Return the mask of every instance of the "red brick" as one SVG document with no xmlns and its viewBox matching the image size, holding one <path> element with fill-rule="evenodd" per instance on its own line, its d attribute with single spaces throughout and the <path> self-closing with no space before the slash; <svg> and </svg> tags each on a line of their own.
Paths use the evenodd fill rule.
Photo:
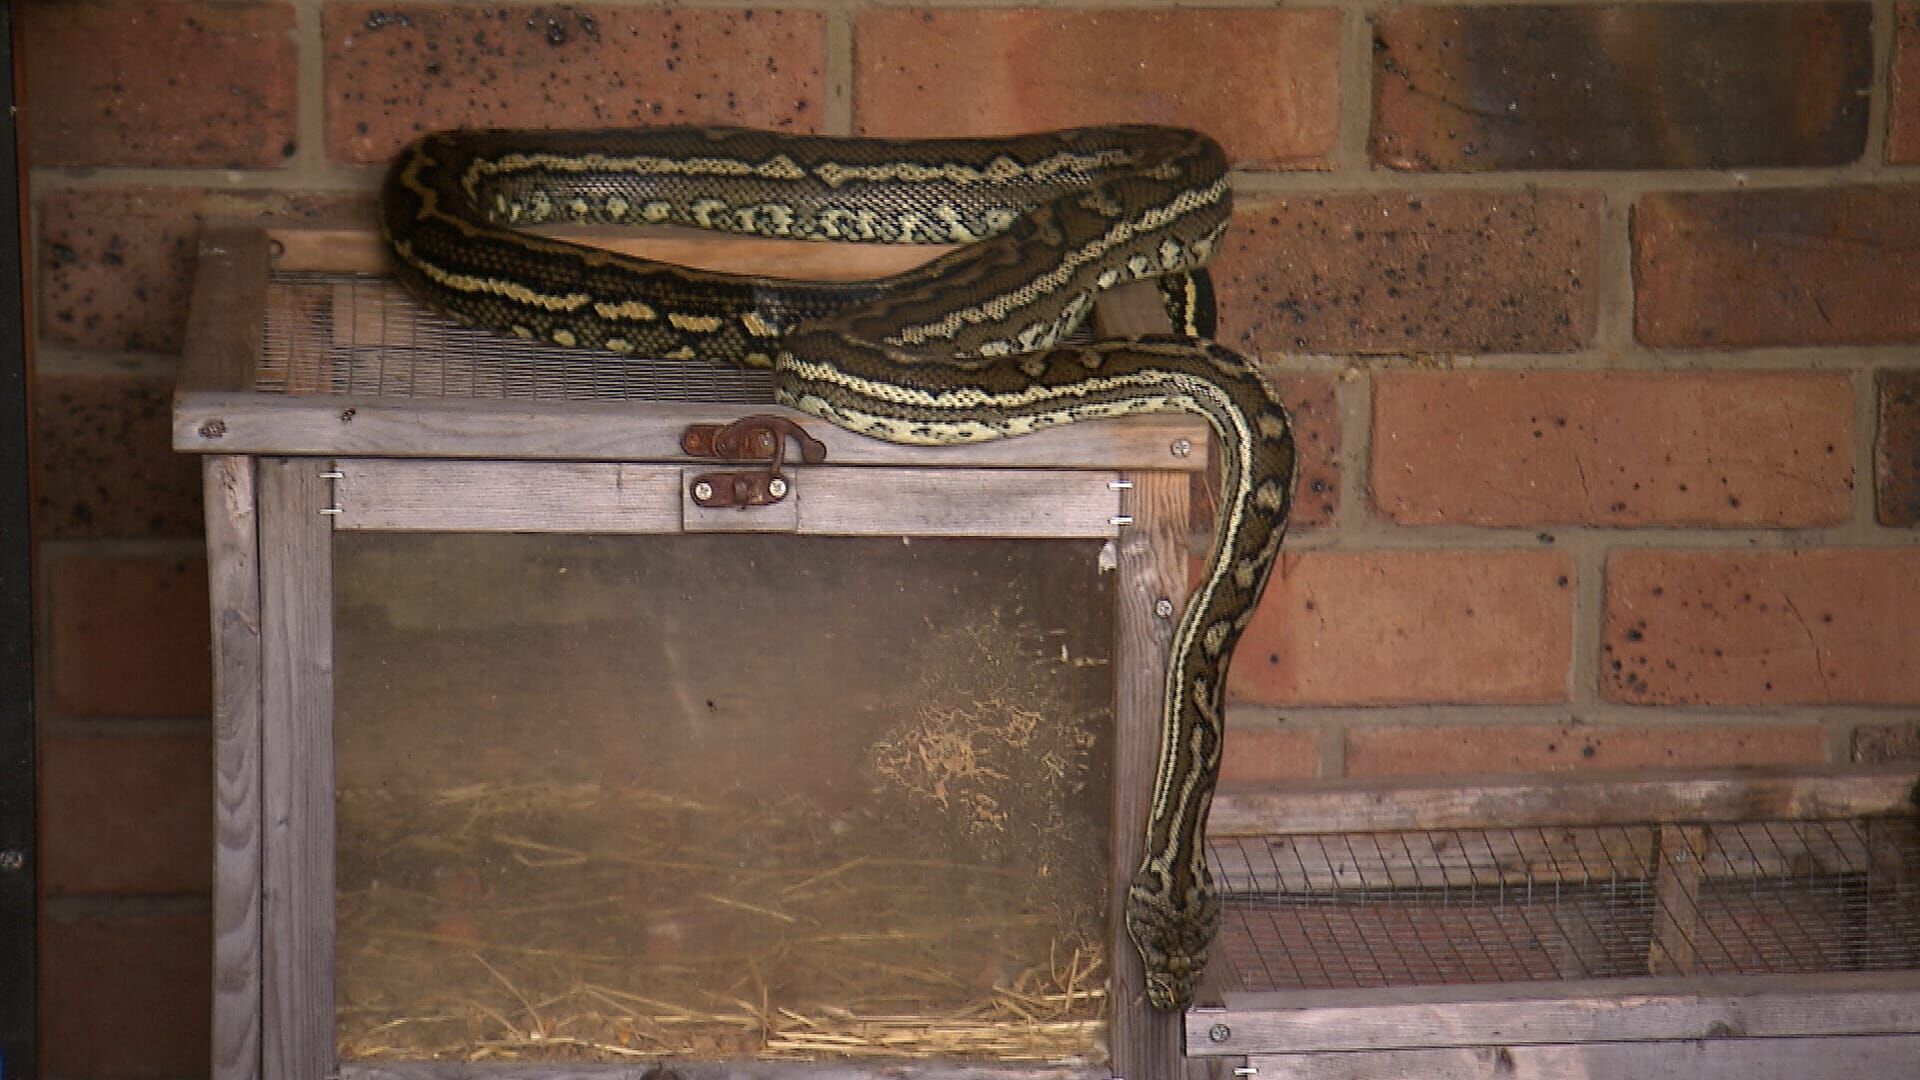
<svg viewBox="0 0 1920 1080">
<path fill-rule="evenodd" d="M 1349 193 L 1246 200 L 1236 214 L 1214 270 L 1220 296 L 1221 341 L 1256 352 L 1560 352 L 1590 344 L 1597 322 L 1593 287 L 1604 200 L 1598 194 L 1561 191 L 1473 192 Z"/>
<path fill-rule="evenodd" d="M 18 6 L 22 24 L 30 157 L 34 165 L 263 168 L 283 165 L 296 151 L 296 60 L 293 36 L 294 8 L 288 3 L 227 4 L 158 2 L 122 4 L 29 3 Z"/>
<path fill-rule="evenodd" d="M 1896 36 L 1891 82 L 1892 113 L 1887 155 L 1889 161 L 1898 164 L 1920 163 L 1920 5 L 1902 4 L 1896 8 Z"/>
<path fill-rule="evenodd" d="M 1882 371 L 1877 377 L 1878 418 L 1875 448 L 1875 478 L 1877 519 L 1882 525 L 1904 527 L 1920 526 L 1920 371 Z"/>
<path fill-rule="evenodd" d="M 1602 525 L 1807 526 L 1842 522 L 1851 510 L 1854 394 L 1846 374 L 1453 371 L 1375 373 L 1371 482 L 1379 508 L 1401 524 L 1531 525 L 1568 523 Z"/>
<path fill-rule="evenodd" d="M 1798 345 L 1867 345 L 1920 341 L 1920 186 L 1851 187 L 1650 194 L 1642 199 L 1633 216 L 1636 323 L 1639 341 L 1654 346 L 1721 348 Z"/>
<path fill-rule="evenodd" d="M 1737 725 L 1731 724 L 1622 726 L 1576 723 L 1572 724 L 1452 725 L 1429 727 L 1355 727 L 1346 737 L 1346 771 L 1353 776 L 1533 772 L 1654 767 L 1726 767 L 1751 765 L 1825 763 L 1828 733 L 1819 725 Z"/>
<path fill-rule="evenodd" d="M 1878 764 L 1901 762 L 1920 762 L 1920 724 L 1897 725 L 1864 725 L 1856 729 L 1853 735 L 1851 752 L 1852 760 L 1857 763 Z"/>
<path fill-rule="evenodd" d="M 202 528 L 199 460 L 171 451 L 171 378 L 136 375 L 41 375 L 35 398 L 35 528 L 39 536 L 53 539 L 158 536 L 197 536 Z"/>
<path fill-rule="evenodd" d="M 562 7 L 336 3 L 325 10 L 327 148 L 333 159 L 355 163 L 383 162 L 412 137 L 424 131 L 457 126 L 583 127 L 719 123 L 813 131 L 823 122 L 826 18 L 820 11 L 724 10 L 596 6 Z"/>
<path fill-rule="evenodd" d="M 1285 728 L 1252 728 L 1230 725 L 1224 741 L 1220 777 L 1222 781 L 1267 781 L 1289 779 L 1309 779 L 1317 776 L 1319 764 L 1319 739 L 1315 732 Z"/>
<path fill-rule="evenodd" d="M 1867 99 L 1872 77 L 1871 9 L 1866 3 L 1718 4 L 1402 7 L 1374 16 L 1374 160 L 1394 168 L 1440 170 L 1691 168 L 1840 165 L 1860 158 L 1867 135 Z"/>
<path fill-rule="evenodd" d="M 1280 391 L 1291 418 L 1298 462 L 1294 501 L 1289 522 L 1290 531 L 1324 526 L 1332 521 L 1339 503 L 1341 430 L 1333 376 L 1311 374 L 1281 374 L 1276 363 L 1264 365 L 1276 389 Z M 1196 476 L 1191 494 L 1192 526 L 1197 532 L 1211 531 L 1218 500 L 1217 466 L 1220 459 L 1217 452 L 1208 459 L 1213 468 L 1204 476 Z"/>
<path fill-rule="evenodd" d="M 1449 702 L 1515 703 L 1565 700 L 1571 659 L 1574 596 L 1572 559 L 1561 551 L 1314 552 L 1285 556 L 1237 652 L 1228 690 L 1234 699 L 1275 705 Z"/>
<path fill-rule="evenodd" d="M 206 1075 L 210 1053 L 211 981 L 211 917 L 202 912 L 64 917 L 53 913 L 43 920 L 40 957 L 40 1008 L 41 1068 L 46 1075 L 138 1078 Z"/>
<path fill-rule="evenodd" d="M 894 136 L 995 135 L 1088 124 L 1148 122 L 1200 128 L 1219 139 L 1235 161 L 1255 167 L 1325 167 L 1337 141 L 1341 13 L 1333 10 L 878 10 L 862 11 L 855 28 L 854 113 L 858 132 Z"/>
<path fill-rule="evenodd" d="M 210 737 L 203 733 L 191 735 L 55 736 L 42 743 L 40 803 L 43 837 L 40 885 L 47 895 L 118 893 L 207 893 L 211 883 L 212 810 Z"/>
<path fill-rule="evenodd" d="M 192 270 L 195 264 L 203 193 L 196 189 L 65 189 L 44 198 L 41 216 L 39 327 L 43 339 L 50 343 L 86 349 L 174 352 L 180 348 L 186 322 Z"/>
<path fill-rule="evenodd" d="M 205 715 L 210 709 L 210 647 L 206 571 L 201 559 L 69 556 L 56 559 L 49 568 L 49 654 L 52 711 L 59 715 L 148 717 Z"/>
<path fill-rule="evenodd" d="M 1914 664 L 1920 634 L 1920 548 L 1766 552 L 1649 550 L 1614 552 L 1608 561 L 1603 639 L 1602 693 L 1610 700 L 1659 705 L 1920 704 L 1920 665 Z"/>
</svg>

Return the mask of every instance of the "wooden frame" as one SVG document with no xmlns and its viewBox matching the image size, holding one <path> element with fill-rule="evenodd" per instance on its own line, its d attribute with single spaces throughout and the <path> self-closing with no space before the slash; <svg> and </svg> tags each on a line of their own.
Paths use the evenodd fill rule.
<svg viewBox="0 0 1920 1080">
<path fill-rule="evenodd" d="M 255 393 L 252 383 L 268 276 L 273 267 L 364 269 L 378 251 L 363 235 L 208 228 L 174 417 L 176 449 L 204 453 L 216 666 L 216 854 L 213 1073 L 215 1078 L 641 1076 L 633 1066 L 493 1067 L 335 1062 L 333 1037 L 332 538 L 337 530 L 547 531 L 651 533 L 745 529 L 831 535 L 993 536 L 1113 540 L 1117 571 L 1110 1067 L 738 1063 L 671 1066 L 684 1080 L 893 1077 L 933 1080 L 1019 1080 L 1170 1077 L 1182 1071 L 1179 1020 L 1146 1007 L 1142 971 L 1119 914 L 1137 861 L 1158 747 L 1164 658 L 1174 625 L 1155 609 L 1185 601 L 1190 474 L 1206 467 L 1206 429 L 1197 419 L 1152 417 L 1072 427 L 975 447 L 928 449 L 873 442 L 789 413 L 830 445 L 828 464 L 792 469 L 792 496 L 765 511 L 707 511 L 686 495 L 693 465 L 678 450 L 684 425 L 728 421 L 773 407 L 519 401 L 426 401 Z M 1097 313 L 1106 328 L 1152 327 L 1158 301 L 1140 292 Z"/>
<path fill-rule="evenodd" d="M 1401 1075 L 1441 1078 L 1600 1076 L 1786 1078 L 1893 1075 L 1920 1058 L 1920 971 L 1793 976 L 1687 977 L 1684 928 L 1663 923 L 1695 905 L 1670 902 L 1712 873 L 1784 873 L 1790 866 L 1716 867 L 1695 858 L 1662 863 L 1653 888 L 1667 900 L 1654 939 L 1667 963 L 1652 966 L 1665 977 L 1338 991 L 1222 992 L 1220 1006 L 1191 1009 L 1184 1020 L 1189 1055 L 1244 1063 L 1261 1077 L 1346 1078 Z M 1910 765 L 1866 768 L 1780 768 L 1712 771 L 1685 775 L 1648 771 L 1557 777 L 1489 777 L 1405 782 L 1353 781 L 1226 787 L 1216 800 L 1211 829 L 1215 838 L 1324 834 L 1365 831 L 1612 826 L 1661 822 L 1659 841 L 1698 852 L 1705 829 L 1761 820 L 1911 816 L 1919 790 Z M 1299 873 L 1310 876 L 1322 869 L 1303 864 Z"/>
</svg>

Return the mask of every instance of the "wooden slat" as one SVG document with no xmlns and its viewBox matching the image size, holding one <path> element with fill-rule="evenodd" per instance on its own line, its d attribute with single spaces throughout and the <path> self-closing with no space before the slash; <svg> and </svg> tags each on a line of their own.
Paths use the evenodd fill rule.
<svg viewBox="0 0 1920 1080">
<path fill-rule="evenodd" d="M 327 1075 L 333 1065 L 333 905 L 334 901 L 333 822 L 331 519 L 320 513 L 328 493 L 324 462 L 297 458 L 263 460 L 259 467 L 262 606 L 263 737 L 262 762 L 265 817 L 263 1014 L 264 1076 L 269 1080 L 309 1080 Z"/>
<path fill-rule="evenodd" d="M 213 455 L 205 459 L 203 469 L 212 628 L 214 775 L 213 991 L 211 1033 L 211 1074 L 214 1080 L 248 1080 L 259 1075 L 262 950 L 261 655 L 255 472 L 252 458 Z"/>
<path fill-rule="evenodd" d="M 1907 767 L 1762 768 L 1683 773 L 1640 771 L 1554 776 L 1449 777 L 1442 780 L 1359 780 L 1223 786 L 1212 815 L 1212 836 L 1233 836 L 1373 830 L 1621 824 L 1668 821 L 1710 822 L 1794 818 L 1875 816 L 1913 812 L 1916 771 Z"/>
<path fill-rule="evenodd" d="M 271 258 L 267 236 L 257 228 L 213 224 L 203 231 L 195 274 L 177 393 L 236 391 L 249 388 L 259 348 Z"/>
<path fill-rule="evenodd" d="M 1227 995 L 1227 1009 L 1193 1009 L 1186 1017 L 1189 1052 L 1202 1055 L 1246 1055 L 1285 1052 L 1400 1049 L 1735 1037 L 1904 1034 L 1920 1030 L 1920 972 L 1791 976 L 1631 979 L 1366 990 L 1265 992 Z M 1217 1025 L 1226 1027 L 1227 1038 L 1217 1041 L 1208 1035 Z"/>
<path fill-rule="evenodd" d="M 597 463 L 441 461 L 381 459 L 339 460 L 335 497 L 340 510 L 337 527 L 350 530 L 647 533 L 677 532 L 681 527 L 681 468 Z"/>
<path fill-rule="evenodd" d="M 558 1063 L 528 1064 L 401 1062 L 350 1062 L 340 1065 L 341 1080 L 665 1080 L 673 1076 L 681 1080 L 1111 1080 L 1114 1074 L 1105 1067 L 1013 1064 L 989 1065 L 930 1062 L 895 1062 L 876 1064 L 856 1062 L 674 1062 L 658 1064 L 604 1065 Z"/>
<path fill-rule="evenodd" d="M 1116 607 L 1119 626 L 1113 662 L 1115 674 L 1114 827 L 1111 926 L 1113 1016 L 1110 1040 L 1115 1075 L 1129 1078 L 1178 1076 L 1181 1055 L 1179 1015 L 1155 1011 L 1146 1003 L 1144 968 L 1126 931 L 1123 916 L 1128 886 L 1143 854 L 1144 834 L 1161 743 L 1161 714 L 1167 655 L 1176 621 L 1155 614 L 1159 600 L 1170 600 L 1176 613 L 1184 608 L 1187 591 L 1188 478 L 1182 473 L 1155 471 L 1130 474 L 1135 486 L 1121 505 L 1135 522 L 1120 532 Z"/>
<path fill-rule="evenodd" d="M 1664 825 L 1659 830 L 1659 848 L 1654 877 L 1655 925 L 1648 948 L 1647 971 L 1653 976 L 1689 975 L 1695 972 L 1697 958 L 1694 944 L 1701 918 L 1699 896 L 1708 833 L 1702 826 Z"/>
<path fill-rule="evenodd" d="M 757 412 L 787 416 L 827 444 L 831 464 L 911 465 L 1196 470 L 1205 468 L 1205 424 L 1183 415 L 1145 416 L 1070 425 L 1016 438 L 952 447 L 905 446 L 857 436 L 810 417 L 777 407 L 609 402 L 535 402 L 459 399 L 402 399 L 362 397 L 287 397 L 263 393 L 184 393 L 177 398 L 173 433 L 175 449 L 185 452 L 622 461 L 685 461 L 678 442 L 686 424 L 728 422 Z M 1177 457 L 1170 448 L 1183 439 L 1192 450 Z"/>
<path fill-rule="evenodd" d="M 999 536 L 1026 538 L 1105 538 L 1115 535 L 1114 517 L 1120 512 L 1120 493 L 1110 486 L 1118 474 L 1059 470 L 990 470 L 907 468 L 847 468 L 843 469 L 803 469 L 796 472 L 800 533 L 827 535 Z"/>
<path fill-rule="evenodd" d="M 1423 1080 L 1737 1080 L 1847 1080 L 1914 1075 L 1920 1056 L 1920 1035 L 1633 1042 L 1260 1056 L 1250 1060 L 1260 1080 L 1380 1080 L 1384 1078 L 1417 1078 Z"/>
<path fill-rule="evenodd" d="M 695 476 L 729 466 L 650 466 L 603 463 L 436 461 L 400 459 L 343 459 L 335 493 L 339 528 L 351 530 L 652 533 L 692 531 L 789 531 L 817 535 L 998 536 L 1032 538 L 1105 538 L 1114 535 L 1120 495 L 1111 485 L 1116 474 L 1060 470 L 792 468 L 792 493 L 781 503 L 764 508 L 711 510 L 690 505 L 689 489 Z"/>
</svg>

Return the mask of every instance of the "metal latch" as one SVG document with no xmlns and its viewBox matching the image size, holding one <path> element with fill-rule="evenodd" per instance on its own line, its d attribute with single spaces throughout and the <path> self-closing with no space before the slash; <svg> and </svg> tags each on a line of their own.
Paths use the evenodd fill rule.
<svg viewBox="0 0 1920 1080">
<path fill-rule="evenodd" d="M 696 504 L 712 508 L 765 506 L 781 501 L 790 490 L 791 480 L 782 471 L 789 436 L 799 444 L 801 462 L 815 465 L 826 460 L 826 446 L 786 417 L 759 413 L 725 424 L 688 424 L 681 437 L 681 449 L 690 456 L 737 462 L 767 461 L 766 469 L 714 471 L 694 476 L 689 491 Z"/>
</svg>

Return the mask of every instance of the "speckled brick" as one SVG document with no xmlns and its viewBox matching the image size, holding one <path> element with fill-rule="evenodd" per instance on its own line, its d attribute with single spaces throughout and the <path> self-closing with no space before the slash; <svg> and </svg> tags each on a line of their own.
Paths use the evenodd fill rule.
<svg viewBox="0 0 1920 1080">
<path fill-rule="evenodd" d="M 142 734 L 50 737 L 41 744 L 40 811 L 43 833 L 40 885 L 46 895 L 127 893 L 136 894 L 206 893 L 211 885 L 212 817 L 212 754 L 209 733 L 192 734 Z"/>
<path fill-rule="evenodd" d="M 1345 760 L 1349 776 L 1557 772 L 1581 769 L 1615 769 L 1665 767 L 1711 768 L 1757 765 L 1814 764 L 1826 762 L 1828 735 L 1822 726 L 1806 724 L 1778 725 L 1732 724 L 1611 725 L 1546 724 L 1353 727 L 1346 736 Z"/>
<path fill-rule="evenodd" d="M 51 561 L 46 592 L 50 630 L 47 652 L 51 690 L 50 711 L 55 715 L 89 717 L 203 716 L 210 710 L 210 657 L 207 579 L 203 560 L 69 555 Z"/>
<path fill-rule="evenodd" d="M 1920 186 L 1850 186 L 1714 192 L 1650 194 L 1641 200 L 1633 215 L 1636 328 L 1639 341 L 1652 346 L 1716 348 L 1804 345 L 1871 345 L 1920 341 Z"/>
<path fill-rule="evenodd" d="M 1620 169 L 1839 165 L 1859 159 L 1865 145 L 1871 69 L 1871 7 L 1866 3 L 1660 4 L 1656 5 L 1401 7 L 1375 15 L 1373 157 L 1393 168 L 1429 170 Z"/>
<path fill-rule="evenodd" d="M 1235 700 L 1273 705 L 1554 702 L 1568 697 L 1572 642 L 1574 584 L 1572 558 L 1558 550 L 1310 552 L 1285 555 L 1235 656 L 1228 689 Z"/>
<path fill-rule="evenodd" d="M 1278 364 L 1266 364 L 1267 373 L 1288 408 L 1296 447 L 1298 473 L 1289 525 L 1290 530 L 1310 529 L 1330 524 L 1338 508 L 1340 481 L 1339 457 L 1341 441 L 1339 412 L 1335 395 L 1335 378 L 1327 375 L 1281 373 Z M 1211 531 L 1218 502 L 1218 453 L 1210 456 L 1208 473 L 1194 478 L 1191 500 L 1192 526 L 1197 532 Z"/>
<path fill-rule="evenodd" d="M 35 395 L 35 527 L 41 538 L 196 537 L 202 526 L 199 459 L 174 453 L 171 447 L 171 377 L 136 375 L 41 375 Z"/>
<path fill-rule="evenodd" d="M 40 942 L 40 1066 L 44 1076 L 152 1078 L 206 1075 L 210 1053 L 212 919 L 204 910 L 178 913 L 70 916 L 51 911 L 43 918 Z"/>
<path fill-rule="evenodd" d="M 1887 155 L 1889 161 L 1898 164 L 1920 163 L 1920 5 L 1902 4 L 1896 8 L 1896 37 L 1891 82 L 1891 98 L 1892 110 Z"/>
<path fill-rule="evenodd" d="M 1563 191 L 1354 193 L 1243 200 L 1214 267 L 1220 298 L 1220 341 L 1257 352 L 1457 353 L 1561 352 L 1590 344 L 1596 327 L 1595 271 L 1604 200 L 1597 194 Z"/>
<path fill-rule="evenodd" d="M 1914 664 L 1914 643 L 1920 639 L 1920 548 L 1765 552 L 1706 550 L 1615 551 L 1608 560 L 1602 652 L 1602 694 L 1610 700 L 1652 705 L 1920 704 L 1920 665 Z"/>
<path fill-rule="evenodd" d="M 199 210 L 204 194 L 196 189 L 132 189 L 72 188 L 50 193 L 42 202 L 39 256 L 41 302 L 37 316 L 42 338 L 49 343 L 86 349 L 176 352 L 184 335 L 200 223 Z"/>
<path fill-rule="evenodd" d="M 1855 729 L 1852 737 L 1851 756 L 1854 762 L 1866 764 L 1881 764 L 1905 762 L 1920 762 L 1920 723 L 1863 725 Z"/>
<path fill-rule="evenodd" d="M 1538 524 L 1752 526 L 1771 527 L 1837 524 L 1851 511 L 1854 392 L 1845 373 L 1717 373 L 1452 371 L 1375 373 L 1371 478 L 1374 497 L 1381 510 L 1398 523 L 1521 526 Z"/>
<path fill-rule="evenodd" d="M 380 163 L 420 132 L 457 126 L 583 127 L 720 123 L 805 131 L 818 130 L 824 110 L 826 18 L 820 11 L 729 10 L 596 6 L 510 6 L 329 4 L 323 18 L 326 55 L 326 141 L 331 157 L 349 163 Z"/>
<path fill-rule="evenodd" d="M 1877 377 L 1878 419 L 1875 446 L 1875 489 L 1878 521 L 1883 525 L 1899 527 L 1920 527 L 1920 371 L 1881 371 Z"/>
<path fill-rule="evenodd" d="M 1314 778 L 1319 772 L 1319 739 L 1316 732 L 1297 729 L 1230 725 L 1223 744 L 1220 779 L 1225 782 L 1245 781 L 1250 782 Z"/>
<path fill-rule="evenodd" d="M 37 165 L 261 168 L 283 165 L 296 151 L 296 77 L 293 5 L 284 3 L 227 4 L 162 2 L 117 4 L 26 3 L 16 7 L 22 25 L 30 158 Z"/>
<path fill-rule="evenodd" d="M 1324 167 L 1338 137 L 1340 13 L 1333 10 L 897 10 L 877 9 L 860 12 L 855 27 L 854 112 L 858 132 L 885 135 L 996 135 L 1096 123 L 1151 122 L 1199 128 L 1218 138 L 1234 160 L 1256 167 Z"/>
</svg>

